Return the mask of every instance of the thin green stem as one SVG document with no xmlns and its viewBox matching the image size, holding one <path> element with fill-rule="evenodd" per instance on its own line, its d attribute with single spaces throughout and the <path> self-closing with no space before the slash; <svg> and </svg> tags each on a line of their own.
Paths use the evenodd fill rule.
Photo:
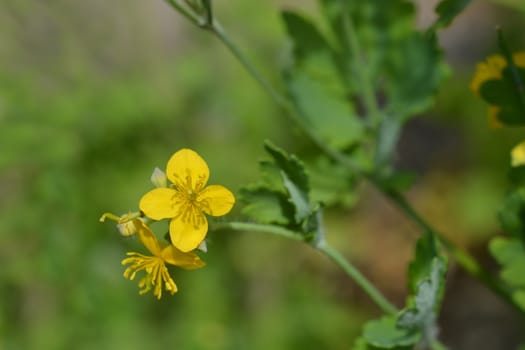
<svg viewBox="0 0 525 350">
<path fill-rule="evenodd" d="M 198 26 L 202 25 L 200 17 L 194 13 L 188 10 L 184 5 L 180 4 L 178 0 L 164 0 L 178 12 L 186 18 L 193 23 Z"/>
<path fill-rule="evenodd" d="M 420 226 L 423 231 L 428 232 L 436 236 L 443 245 L 465 272 L 476 278 L 495 293 L 512 305 L 519 308 L 511 297 L 507 289 L 503 287 L 499 280 L 495 278 L 484 270 L 474 257 L 467 252 L 458 247 L 452 242 L 446 238 L 439 232 L 434 229 L 409 203 L 405 197 L 400 192 L 382 191 L 386 196 L 413 221 Z"/>
<path fill-rule="evenodd" d="M 396 307 L 390 303 L 374 285 L 348 260 L 339 252 L 322 240 L 320 244 L 316 245 L 308 244 L 312 247 L 322 253 L 343 270 L 356 284 L 360 286 L 373 301 L 385 312 L 391 314 L 397 313 Z M 275 235 L 307 243 L 301 233 L 286 229 L 279 226 L 241 222 L 227 222 L 223 223 L 214 223 L 211 227 L 212 230 L 226 229 L 264 233 Z"/>
<path fill-rule="evenodd" d="M 360 86 L 363 96 L 364 104 L 368 114 L 370 125 L 375 128 L 380 122 L 381 118 L 380 112 L 370 74 L 369 67 L 364 60 L 364 56 L 354 24 L 350 15 L 349 4 L 349 0 L 340 0 L 342 8 L 342 21 L 344 38 L 348 47 L 358 63 L 357 65 L 357 69 L 351 69 L 351 72 L 356 74 L 359 80 Z"/>
<path fill-rule="evenodd" d="M 213 223 L 210 229 L 215 230 L 227 229 L 239 231 L 245 231 L 263 233 L 271 234 L 298 241 L 304 241 L 303 236 L 299 233 L 284 228 L 279 226 L 273 225 L 262 224 L 242 222 L 222 222 L 218 223 Z"/>
<path fill-rule="evenodd" d="M 360 286 L 379 307 L 385 312 L 391 314 L 396 314 L 398 310 L 394 305 L 389 302 L 369 280 L 365 278 L 357 268 L 352 264 L 338 251 L 327 244 L 323 244 L 315 248 L 326 255 Z"/>
<path fill-rule="evenodd" d="M 214 20 L 211 27 L 209 28 L 214 35 L 223 43 L 241 64 L 263 89 L 279 106 L 285 109 L 290 109 L 289 103 L 286 98 L 285 98 L 275 90 L 271 84 L 260 74 L 254 66 L 227 34 L 217 20 Z"/>
</svg>

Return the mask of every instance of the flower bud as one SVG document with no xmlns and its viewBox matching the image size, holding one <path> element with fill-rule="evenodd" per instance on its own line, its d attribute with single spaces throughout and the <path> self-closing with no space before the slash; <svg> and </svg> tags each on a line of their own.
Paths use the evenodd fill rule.
<svg viewBox="0 0 525 350">
<path fill-rule="evenodd" d="M 163 187 L 167 187 L 167 178 L 165 173 L 157 167 L 156 167 L 153 172 L 150 179 L 154 186 L 158 188 Z"/>
</svg>

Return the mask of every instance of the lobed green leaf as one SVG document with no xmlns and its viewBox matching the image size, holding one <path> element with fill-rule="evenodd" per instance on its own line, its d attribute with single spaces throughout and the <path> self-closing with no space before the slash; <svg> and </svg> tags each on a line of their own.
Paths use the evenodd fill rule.
<svg viewBox="0 0 525 350">
<path fill-rule="evenodd" d="M 419 341 L 421 334 L 416 330 L 401 327 L 397 325 L 397 320 L 395 316 L 388 316 L 380 319 L 368 322 L 364 328 L 363 337 L 369 345 L 381 349 L 410 349 Z"/>
<path fill-rule="evenodd" d="M 341 149 L 349 148 L 359 142 L 363 135 L 363 127 L 348 96 L 342 79 L 342 75 L 336 63 L 337 53 L 309 20 L 297 14 L 290 12 L 283 12 L 283 19 L 289 36 L 293 44 L 293 64 L 284 70 L 283 77 L 289 95 L 301 118 L 329 144 L 334 147 Z"/>
</svg>

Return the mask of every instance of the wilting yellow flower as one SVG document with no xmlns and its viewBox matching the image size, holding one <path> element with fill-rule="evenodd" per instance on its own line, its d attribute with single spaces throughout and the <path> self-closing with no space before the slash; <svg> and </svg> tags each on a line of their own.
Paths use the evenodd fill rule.
<svg viewBox="0 0 525 350">
<path fill-rule="evenodd" d="M 166 290 L 172 294 L 177 293 L 177 287 L 173 280 L 169 274 L 166 264 L 170 264 L 176 266 L 186 269 L 196 269 L 204 266 L 205 264 L 197 255 L 191 252 L 187 253 L 181 252 L 173 246 L 159 242 L 150 229 L 139 219 L 133 220 L 140 242 L 154 255 L 148 256 L 134 252 L 127 253 L 128 257 L 121 261 L 123 265 L 129 264 L 123 275 L 133 281 L 137 272 L 144 270 L 147 274 L 139 281 L 140 295 L 144 294 L 153 289 L 153 293 L 159 300 L 162 295 L 162 289 L 163 283 Z"/>
<path fill-rule="evenodd" d="M 517 145 L 512 149 L 511 154 L 511 165 L 514 167 L 525 165 L 525 141 L 523 141 Z"/>
<path fill-rule="evenodd" d="M 236 202 L 232 193 L 224 187 L 219 185 L 206 186 L 209 176 L 209 169 L 205 161 L 194 151 L 187 149 L 183 149 L 173 154 L 167 164 L 166 176 L 173 183 L 167 188 L 157 188 L 145 194 L 140 200 L 139 207 L 145 215 L 155 220 L 171 219 L 169 230 L 172 244 L 184 253 L 196 249 L 205 238 L 208 228 L 208 223 L 205 214 L 213 216 L 221 216 L 227 214 Z"/>
<path fill-rule="evenodd" d="M 502 79 L 503 77 L 502 73 L 507 66 L 507 60 L 501 55 L 493 55 L 488 57 L 486 61 L 477 64 L 475 73 L 470 85 L 471 90 L 477 95 L 480 95 L 480 88 L 486 81 Z M 493 127 L 500 127 L 502 126 L 501 122 L 496 118 L 501 109 L 497 106 L 490 105 L 488 111 L 489 124 Z M 521 52 L 511 55 L 515 65 L 519 67 L 525 68 L 525 52 Z"/>
</svg>

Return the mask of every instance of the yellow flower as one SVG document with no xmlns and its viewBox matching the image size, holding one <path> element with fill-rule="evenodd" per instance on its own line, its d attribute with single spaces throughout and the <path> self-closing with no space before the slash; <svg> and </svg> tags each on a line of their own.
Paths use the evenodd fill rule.
<svg viewBox="0 0 525 350">
<path fill-rule="evenodd" d="M 140 200 L 139 207 L 146 216 L 156 220 L 171 219 L 169 230 L 171 241 L 174 246 L 183 252 L 187 252 L 197 248 L 205 238 L 208 228 L 208 223 L 205 214 L 213 216 L 221 216 L 227 214 L 236 202 L 232 193 L 224 187 L 219 185 L 206 186 L 209 176 L 209 169 L 205 161 L 194 151 L 187 149 L 183 149 L 172 155 L 167 164 L 166 176 L 173 183 L 167 188 L 157 188 L 145 194 Z"/>
<path fill-rule="evenodd" d="M 502 72 L 507 66 L 507 62 L 503 56 L 499 55 L 493 55 L 488 57 L 486 61 L 478 63 L 476 69 L 475 73 L 470 85 L 471 90 L 477 95 L 480 95 L 481 86 L 487 81 L 492 80 L 498 80 L 503 78 Z M 489 125 L 493 127 L 501 127 L 502 124 L 497 117 L 500 111 L 500 107 L 490 105 L 488 111 Z M 519 67 L 525 68 L 525 52 L 521 52 L 511 55 L 515 65 Z"/>
<path fill-rule="evenodd" d="M 205 264 L 195 253 L 184 253 L 180 251 L 173 246 L 159 242 L 150 229 L 139 219 L 135 219 L 132 223 L 136 226 L 137 234 L 141 242 L 154 256 L 148 256 L 134 252 L 127 252 L 128 257 L 121 261 L 123 265 L 130 264 L 124 272 L 124 277 L 133 280 L 137 272 L 144 270 L 147 275 L 141 279 L 139 283 L 140 290 L 139 294 L 144 294 L 153 289 L 153 293 L 159 300 L 162 295 L 162 285 L 164 284 L 166 290 L 172 294 L 177 293 L 177 287 L 173 280 L 169 274 L 166 264 L 170 264 L 176 266 L 187 269 L 196 269 L 204 266 Z"/>
<path fill-rule="evenodd" d="M 514 167 L 525 165 L 525 141 L 523 141 L 517 145 L 512 149 L 511 154 L 511 165 Z"/>
</svg>

